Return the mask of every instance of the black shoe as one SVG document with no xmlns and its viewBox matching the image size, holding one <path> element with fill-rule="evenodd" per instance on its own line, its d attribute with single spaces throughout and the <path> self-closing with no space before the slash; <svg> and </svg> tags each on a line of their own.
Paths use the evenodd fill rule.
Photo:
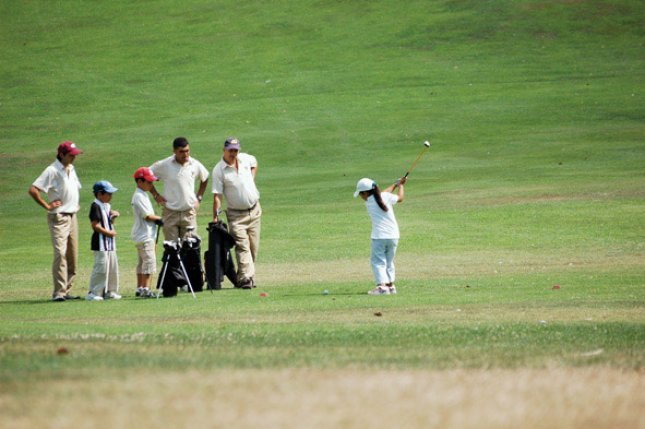
<svg viewBox="0 0 645 429">
<path fill-rule="evenodd" d="M 62 302 L 66 301 L 65 297 L 60 295 L 52 298 L 52 301 L 55 302 Z"/>
<path fill-rule="evenodd" d="M 64 300 L 77 300 L 82 298 L 80 296 L 76 296 L 68 294 L 67 294 L 63 296 Z"/>
</svg>

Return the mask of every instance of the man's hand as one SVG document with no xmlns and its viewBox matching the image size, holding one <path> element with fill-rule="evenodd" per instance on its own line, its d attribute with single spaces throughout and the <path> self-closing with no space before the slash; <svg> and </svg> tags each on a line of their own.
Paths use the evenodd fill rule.
<svg viewBox="0 0 645 429">
<path fill-rule="evenodd" d="M 162 206 L 166 206 L 165 205 L 167 201 L 161 194 L 157 194 L 153 196 L 155 197 L 154 198 L 157 203 Z"/>
</svg>

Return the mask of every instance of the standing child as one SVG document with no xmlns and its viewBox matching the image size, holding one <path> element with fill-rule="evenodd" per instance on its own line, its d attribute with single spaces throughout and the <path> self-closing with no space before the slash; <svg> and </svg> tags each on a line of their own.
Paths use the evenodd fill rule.
<svg viewBox="0 0 645 429">
<path fill-rule="evenodd" d="M 112 198 L 112 194 L 118 190 L 109 181 L 99 181 L 94 184 L 93 189 L 96 198 L 91 206 L 89 216 L 93 232 L 91 240 L 91 248 L 94 252 L 95 260 L 93 269 L 90 279 L 89 292 L 85 300 L 92 301 L 100 301 L 104 299 L 119 299 L 122 297 L 117 293 L 119 288 L 118 269 L 118 262 L 116 254 L 116 232 L 113 225 L 114 220 L 119 216 L 119 212 L 111 209 L 110 202 Z"/>
<path fill-rule="evenodd" d="M 357 185 L 354 197 L 360 196 L 366 203 L 366 207 L 372 222 L 371 243 L 371 265 L 376 281 L 376 287 L 368 292 L 369 295 L 388 295 L 397 293 L 394 283 L 395 279 L 395 271 L 394 260 L 400 234 L 398 224 L 394 215 L 392 206 L 404 200 L 404 185 L 406 181 L 405 177 L 381 192 L 375 181 L 368 178 L 360 179 Z M 397 196 L 392 193 L 398 185 Z"/>
<path fill-rule="evenodd" d="M 137 169 L 133 176 L 137 187 L 133 195 L 131 204 L 133 208 L 134 220 L 131 235 L 137 249 L 138 257 L 138 262 L 136 267 L 137 287 L 135 294 L 138 297 L 153 297 L 150 287 L 151 277 L 156 271 L 155 225 L 162 226 L 163 222 L 160 216 L 155 215 L 154 210 L 147 192 L 150 192 L 153 186 L 153 182 L 159 180 L 148 167 L 142 167 Z"/>
</svg>

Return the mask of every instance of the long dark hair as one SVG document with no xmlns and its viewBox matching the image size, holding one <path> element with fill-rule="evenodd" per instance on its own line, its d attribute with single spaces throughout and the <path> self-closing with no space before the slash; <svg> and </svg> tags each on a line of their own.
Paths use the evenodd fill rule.
<svg viewBox="0 0 645 429">
<path fill-rule="evenodd" d="M 383 201 L 381 196 L 381 192 L 377 184 L 373 182 L 372 189 L 368 191 L 367 190 L 368 196 L 374 196 L 375 200 L 381 209 L 386 212 L 389 210 L 388 208 Z"/>
</svg>

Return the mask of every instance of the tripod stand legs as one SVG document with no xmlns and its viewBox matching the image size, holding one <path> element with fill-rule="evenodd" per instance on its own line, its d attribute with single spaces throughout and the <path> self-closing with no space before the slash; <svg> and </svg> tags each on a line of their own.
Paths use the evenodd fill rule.
<svg viewBox="0 0 645 429">
<path fill-rule="evenodd" d="M 180 266 L 185 277 L 187 283 L 191 292 L 192 296 L 196 299 L 196 295 L 195 294 L 191 283 L 187 272 L 179 254 L 177 254 Z"/>
<path fill-rule="evenodd" d="M 162 273 L 159 284 L 159 290 L 156 297 L 158 299 L 163 293 L 163 287 L 165 279 L 165 277 L 168 265 L 168 259 L 166 258 L 163 265 Z"/>
<path fill-rule="evenodd" d="M 157 294 L 157 300 L 163 293 L 163 288 L 169 261 L 170 259 L 170 254 L 167 253 L 165 256 L 164 261 L 162 272 L 159 284 L 159 290 Z M 192 295 L 195 300 L 196 296 L 184 265 L 178 250 L 176 250 L 176 254 L 181 270 L 188 285 Z"/>
</svg>

